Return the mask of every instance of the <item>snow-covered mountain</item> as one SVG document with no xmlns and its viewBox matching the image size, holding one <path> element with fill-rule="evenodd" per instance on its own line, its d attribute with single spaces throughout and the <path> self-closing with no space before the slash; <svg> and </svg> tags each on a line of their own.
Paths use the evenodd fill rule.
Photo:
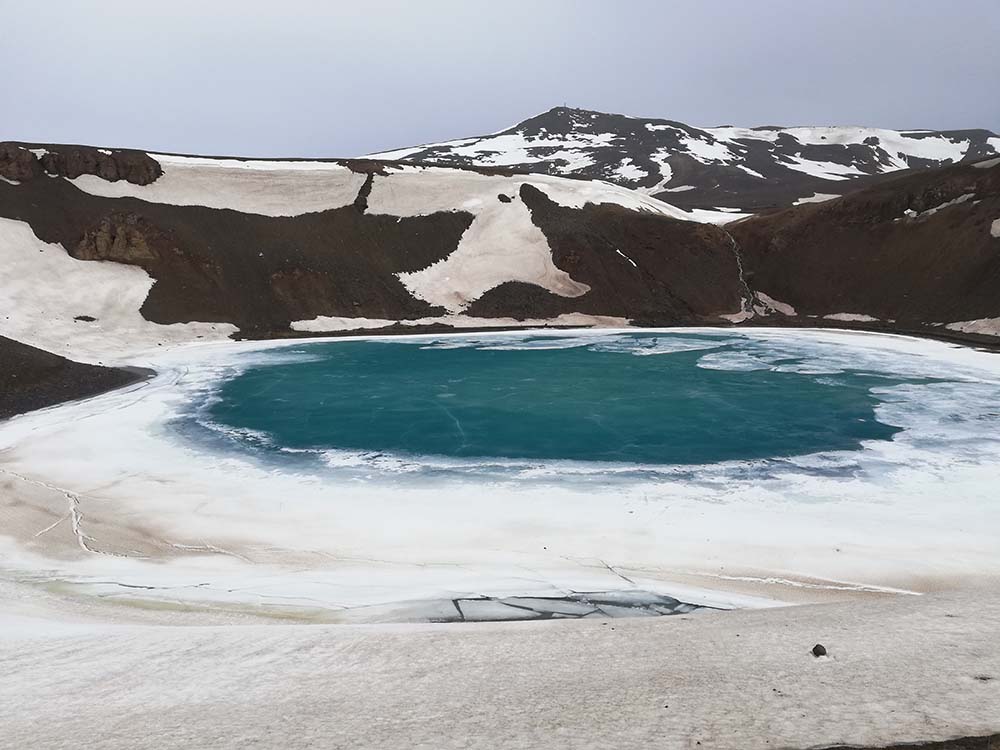
<svg viewBox="0 0 1000 750">
<path fill-rule="evenodd" d="M 888 174 L 979 159 L 1000 153 L 1000 137 L 987 130 L 897 130 L 857 127 L 723 127 L 699 128 L 668 120 L 640 118 L 562 107 L 558 107 L 495 134 L 378 153 L 374 158 L 454 166 L 497 167 L 578 178 L 603 180 L 646 193 L 686 209 L 753 213 L 813 201 L 859 189 Z"/>
<path fill-rule="evenodd" d="M 688 220 L 697 215 L 637 191 L 600 181 L 482 167 L 454 167 L 369 160 L 268 160 L 169 155 L 132 150 L 0 142 L 0 335 L 85 362 L 108 364 L 147 348 L 234 336 L 261 338 L 355 330 L 408 331 L 500 326 L 729 324 L 840 325 L 979 337 L 1000 335 L 1000 156 L 931 169 L 902 170 L 848 196 L 798 206 L 717 226 Z"/>
<path fill-rule="evenodd" d="M 690 215 L 654 198 L 613 184 L 551 176 L 353 160 L 253 160 L 169 155 L 130 150 L 0 142 L 0 335 L 82 360 L 107 362 L 118 351 L 228 335 L 262 336 L 400 326 L 407 330 L 517 325 L 617 324 L 656 319 L 696 322 L 736 313 L 742 308 L 737 260 L 725 230 L 689 221 Z"/>
</svg>

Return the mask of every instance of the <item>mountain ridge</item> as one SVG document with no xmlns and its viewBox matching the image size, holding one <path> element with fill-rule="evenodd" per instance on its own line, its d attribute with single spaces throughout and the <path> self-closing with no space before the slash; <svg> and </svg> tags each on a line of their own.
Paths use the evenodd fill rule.
<svg viewBox="0 0 1000 750">
<path fill-rule="evenodd" d="M 614 184 L 477 165 L 453 167 L 373 160 L 271 160 L 176 156 L 127 149 L 0 143 L 0 260 L 6 272 L 0 280 L 0 335 L 86 362 L 128 361 L 129 353 L 198 339 L 261 338 L 372 331 L 583 325 L 618 326 L 728 325 L 831 326 L 915 333 L 991 344 L 1000 334 L 1000 157 L 937 168 L 897 170 L 849 195 L 747 217 L 715 210 L 708 218 Z M 720 216 L 736 220 L 713 226 Z"/>
<path fill-rule="evenodd" d="M 443 166 L 501 166 L 574 178 L 598 179 L 641 191 L 689 211 L 726 210 L 743 214 L 774 210 L 856 190 L 897 172 L 971 161 L 1000 153 L 1000 136 L 986 129 L 898 130 L 852 126 L 759 126 L 751 128 L 720 126 L 701 128 L 662 118 L 645 118 L 558 106 L 496 133 L 379 152 L 369 157 Z"/>
</svg>

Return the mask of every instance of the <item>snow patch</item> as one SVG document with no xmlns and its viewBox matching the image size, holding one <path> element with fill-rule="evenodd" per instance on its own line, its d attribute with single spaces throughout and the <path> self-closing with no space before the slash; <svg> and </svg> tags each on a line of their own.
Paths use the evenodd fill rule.
<svg viewBox="0 0 1000 750">
<path fill-rule="evenodd" d="M 691 137 L 681 138 L 681 143 L 692 157 L 704 164 L 727 164 L 737 159 L 738 155 L 733 152 L 725 142 L 716 140 L 709 141 Z"/>
<path fill-rule="evenodd" d="M 320 316 L 310 320 L 296 321 L 291 324 L 293 330 L 308 332 L 321 332 L 378 329 L 398 324 L 411 327 L 435 325 L 446 325 L 455 328 L 536 328 L 573 326 L 603 328 L 624 328 L 629 326 L 631 321 L 624 317 L 593 315 L 582 313 L 563 313 L 553 318 L 543 319 L 534 318 L 518 319 L 508 317 L 494 318 L 477 317 L 460 314 L 396 320 Z"/>
<path fill-rule="evenodd" d="M 764 314 L 771 310 L 787 316 L 796 316 L 797 312 L 792 305 L 778 301 L 762 292 L 757 292 L 756 296 L 761 303 L 770 310 L 765 310 Z"/>
<path fill-rule="evenodd" d="M 277 161 L 221 159 L 150 154 L 161 164 L 164 173 L 152 183 L 142 186 L 122 180 L 110 182 L 94 175 L 82 175 L 70 181 L 83 191 L 94 195 L 113 198 L 132 197 L 154 203 L 227 209 L 266 216 L 293 216 L 343 207 L 352 204 L 367 177 L 336 163 L 312 161 Z"/>
<path fill-rule="evenodd" d="M 633 267 L 638 268 L 636 262 L 620 250 L 616 248 L 616 253 L 630 263 Z"/>
<path fill-rule="evenodd" d="M 968 193 L 920 212 L 919 213 L 911 209 L 904 210 L 904 217 L 917 219 L 929 217 L 946 208 L 964 203 L 974 198 L 974 193 Z"/>
<path fill-rule="evenodd" d="M 1000 165 L 1000 157 L 992 159 L 984 161 L 978 162 L 972 165 L 973 167 L 982 169 L 995 167 Z M 996 138 L 992 139 L 987 139 L 991 142 L 996 141 L 996 145 L 994 147 L 1000 150 L 1000 138 Z"/>
<path fill-rule="evenodd" d="M 136 352 L 202 340 L 224 339 L 239 329 L 230 324 L 197 322 L 162 325 L 145 320 L 139 312 L 154 281 L 141 267 L 115 263 L 78 260 L 68 255 L 61 245 L 45 243 L 37 238 L 27 223 L 0 218 L 0 266 L 5 271 L 0 278 L 0 334 L 46 350 L 83 362 L 133 362 Z M 73 319 L 80 314 L 97 318 L 93 323 L 81 324 Z"/>
<path fill-rule="evenodd" d="M 641 179 L 647 176 L 647 173 L 633 163 L 631 158 L 625 158 L 620 163 L 613 173 L 623 179 L 633 181 Z"/>
<path fill-rule="evenodd" d="M 992 237 L 996 238 L 1000 238 L 1000 217 L 992 222 L 990 232 Z"/>
<path fill-rule="evenodd" d="M 338 331 L 376 329 L 392 326 L 399 321 L 384 319 L 373 319 L 362 317 L 319 316 L 308 320 L 294 321 L 290 324 L 290 328 L 296 331 L 309 332 Z"/>
<path fill-rule="evenodd" d="M 467 211 L 475 217 L 452 254 L 420 271 L 399 273 L 398 277 L 414 297 L 445 308 L 450 313 L 460 313 L 486 292 L 506 282 L 515 281 L 533 284 L 564 297 L 577 297 L 587 292 L 590 286 L 575 281 L 564 271 L 555 266 L 547 240 L 539 228 L 532 222 L 530 212 L 521 200 L 505 203 L 496 201 L 496 194 L 518 195 L 523 184 L 536 187 L 558 204 L 579 209 L 588 204 L 613 203 L 632 210 L 649 212 L 680 219 L 691 218 L 687 213 L 653 198 L 605 182 L 572 180 L 544 175 L 510 176 L 484 175 L 474 172 L 437 167 L 402 166 L 391 169 L 389 176 L 375 176 L 368 200 L 368 213 L 398 216 L 414 216 L 446 211 Z"/>
<path fill-rule="evenodd" d="M 473 209 L 477 218 L 464 233 L 456 250 L 447 257 L 420 271 L 396 275 L 414 297 L 442 307 L 452 313 L 461 312 L 486 292 L 506 282 L 516 281 L 534 284 L 562 297 L 578 297 L 591 290 L 587 284 L 577 282 L 554 264 L 550 247 L 543 233 L 532 221 L 530 211 L 520 200 L 509 204 L 495 202 Z"/>
<path fill-rule="evenodd" d="M 954 322 L 944 325 L 948 329 L 961 332 L 991 336 L 1000 337 L 1000 318 L 986 318 L 975 320 Z"/>
<path fill-rule="evenodd" d="M 852 176 L 867 174 L 853 165 L 846 165 L 830 162 L 808 160 L 798 156 L 792 156 L 782 155 L 778 161 L 786 167 L 816 177 L 833 181 L 838 181 L 848 179 Z"/>
<path fill-rule="evenodd" d="M 754 215 L 751 213 L 745 213 L 728 209 L 723 210 L 699 209 L 692 209 L 686 212 L 685 219 L 702 223 L 724 224 Z"/>
<path fill-rule="evenodd" d="M 800 198 L 793 202 L 793 205 L 799 205 L 803 204 L 824 202 L 841 196 L 834 194 L 828 194 L 816 193 L 811 196 Z"/>
<path fill-rule="evenodd" d="M 879 172 L 887 172 L 910 168 L 909 157 L 946 162 L 958 162 L 965 156 L 970 145 L 969 140 L 953 140 L 943 135 L 916 137 L 910 137 L 922 131 L 909 131 L 903 132 L 884 129 L 847 126 L 826 127 L 796 127 L 777 129 L 765 129 L 730 127 L 709 128 L 704 129 L 720 141 L 732 142 L 747 139 L 776 143 L 781 136 L 790 137 L 802 145 L 837 145 L 850 146 L 865 145 L 874 151 L 879 150 L 888 164 L 881 164 Z M 1000 138 L 990 138 L 987 143 L 1000 151 Z M 845 172 L 826 170 L 831 175 L 850 174 Z M 826 179 L 841 179 L 827 175 Z M 824 166 L 829 163 L 813 162 Z M 877 145 L 870 145 L 875 139 Z"/>
<path fill-rule="evenodd" d="M 874 322 L 880 320 L 877 318 L 866 314 L 850 313 L 837 313 L 833 314 L 828 314 L 823 316 L 824 319 L 848 322 Z"/>
</svg>

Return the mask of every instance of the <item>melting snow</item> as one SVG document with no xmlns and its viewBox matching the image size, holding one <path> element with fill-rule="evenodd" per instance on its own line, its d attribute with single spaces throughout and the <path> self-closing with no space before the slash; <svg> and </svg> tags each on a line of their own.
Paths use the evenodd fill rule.
<svg viewBox="0 0 1000 750">
<path fill-rule="evenodd" d="M 948 329 L 963 332 L 991 336 L 1000 337 L 1000 318 L 986 318 L 982 319 L 949 323 L 944 326 Z"/>
<path fill-rule="evenodd" d="M 834 194 L 828 194 L 816 193 L 811 196 L 799 198 L 792 205 L 799 205 L 803 204 L 824 202 L 841 196 Z"/>
<path fill-rule="evenodd" d="M 866 314 L 850 313 L 836 313 L 834 314 L 823 315 L 824 319 L 849 322 L 874 322 L 880 320 L 877 318 Z"/>
<path fill-rule="evenodd" d="M 732 127 L 707 128 L 706 132 L 721 140 L 730 142 L 746 139 L 776 142 L 781 135 L 790 136 L 803 145 L 865 145 L 864 140 L 877 139 L 878 143 L 874 148 L 881 148 L 888 156 L 891 163 L 880 170 L 885 172 L 909 168 L 908 157 L 933 160 L 958 162 L 963 158 L 970 145 L 968 140 L 954 140 L 942 135 L 932 135 L 921 137 L 910 137 L 922 131 L 911 131 L 903 132 L 883 129 L 842 126 L 827 127 L 795 127 L 779 129 L 756 129 Z M 1000 151 L 1000 139 L 992 138 L 986 141 Z"/>
<path fill-rule="evenodd" d="M 122 180 L 111 182 L 94 175 L 82 175 L 70 181 L 86 193 L 110 198 L 133 197 L 150 202 L 174 205 L 196 205 L 268 216 L 292 216 L 348 206 L 354 201 L 366 178 L 337 163 L 313 161 L 270 161 L 151 155 L 160 163 L 164 173 L 152 183 L 142 186 Z"/>
<path fill-rule="evenodd" d="M 405 326 L 424 326 L 440 324 L 458 328 L 527 327 L 573 326 L 609 328 L 627 328 L 631 321 L 624 317 L 593 315 L 582 313 L 564 313 L 553 318 L 543 319 L 536 318 L 518 319 L 509 317 L 491 318 L 476 317 L 460 314 L 397 320 L 319 316 L 313 319 L 293 322 L 290 327 L 295 331 L 320 332 L 358 330 L 383 328 L 398 324 Z"/>
<path fill-rule="evenodd" d="M 623 179 L 628 180 L 638 180 L 647 176 L 647 173 L 633 163 L 631 158 L 624 158 L 614 173 Z"/>
<path fill-rule="evenodd" d="M 752 215 L 751 213 L 733 212 L 732 209 L 719 210 L 697 209 L 693 209 L 685 213 L 687 218 L 692 221 L 716 224 L 723 224 L 738 220 Z"/>
<path fill-rule="evenodd" d="M 932 215 L 946 208 L 964 203 L 975 197 L 973 193 L 967 193 L 949 201 L 940 204 L 936 206 L 918 213 L 911 209 L 904 210 L 904 215 L 909 218 L 924 218 Z"/>
<path fill-rule="evenodd" d="M 832 162 L 814 161 L 795 156 L 781 155 L 781 163 L 786 167 L 812 176 L 835 181 L 847 179 L 852 176 L 867 174 L 853 165 L 845 165 Z"/>
<path fill-rule="evenodd" d="M 681 139 L 681 142 L 695 159 L 705 164 L 729 163 L 738 158 L 723 141 L 709 142 L 695 138 L 689 137 Z"/>
<path fill-rule="evenodd" d="M 495 199 L 498 193 L 517 195 L 522 185 L 529 184 L 541 190 L 551 199 L 561 205 L 580 208 L 589 203 L 615 203 L 634 210 L 653 212 L 677 218 L 687 218 L 687 213 L 659 201 L 607 183 L 577 181 L 541 175 L 519 177 L 489 176 L 467 171 L 435 167 L 408 167 L 394 170 L 387 176 L 376 176 L 368 202 L 369 213 L 399 216 L 425 215 L 439 211 L 467 210 L 476 217 L 451 255 L 419 271 L 399 274 L 399 278 L 414 297 L 445 308 L 449 313 L 459 313 L 489 290 L 511 280 L 533 284 L 563 297 L 577 297 L 587 292 L 590 286 L 575 281 L 564 271 L 555 266 L 547 240 L 521 200 L 503 204 Z"/>
<path fill-rule="evenodd" d="M 768 308 L 784 315 L 789 316 L 794 316 L 798 314 L 792 305 L 778 301 L 762 292 L 757 292 L 756 297 Z M 767 310 L 763 312 L 766 314 Z"/>
<path fill-rule="evenodd" d="M 109 363 L 133 356 L 136 351 L 165 345 L 186 343 L 201 339 L 223 339 L 238 330 L 230 324 L 192 323 L 161 325 L 145 320 L 139 312 L 154 280 L 140 267 L 115 263 L 78 260 L 69 256 L 61 245 L 45 243 L 37 238 L 28 223 L 0 218 L 0 265 L 4 270 L 0 291 L 0 309 L 7 311 L 0 319 L 0 334 L 77 360 Z M 94 323 L 81 324 L 73 318 L 81 313 L 96 318 Z"/>
<path fill-rule="evenodd" d="M 616 253 L 629 262 L 632 266 L 636 268 L 638 267 L 634 260 L 625 254 L 619 249 L 616 249 Z"/>
</svg>

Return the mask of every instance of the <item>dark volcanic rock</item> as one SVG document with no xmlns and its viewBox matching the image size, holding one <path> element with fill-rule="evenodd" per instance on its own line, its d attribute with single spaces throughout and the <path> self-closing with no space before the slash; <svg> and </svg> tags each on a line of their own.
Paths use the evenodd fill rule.
<svg viewBox="0 0 1000 750">
<path fill-rule="evenodd" d="M 904 742 L 899 744 L 872 746 L 849 746 L 842 745 L 822 747 L 817 750 L 953 750 L 996 750 L 1000 745 L 1000 734 L 984 736 L 960 738 L 938 742 Z"/>
<path fill-rule="evenodd" d="M 35 178 L 43 174 L 71 178 L 75 178 L 85 174 L 94 175 L 108 181 L 124 180 L 139 185 L 145 185 L 154 182 L 163 172 L 157 161 L 144 152 L 124 149 L 108 150 L 85 146 L 32 146 L 43 152 L 40 158 L 25 145 L 11 142 L 2 142 L 0 146 L 0 175 L 12 180 L 23 181 Z"/>
<path fill-rule="evenodd" d="M 829 202 L 804 205 L 773 214 L 746 219 L 726 226 L 739 246 L 754 289 L 795 307 L 799 314 L 821 316 L 834 313 L 867 314 L 902 327 L 1000 316 L 1000 239 L 991 235 L 991 222 L 1000 216 L 1000 169 L 960 165 L 939 170 L 911 173 Z"/>
<path fill-rule="evenodd" d="M 812 655 L 815 657 L 821 657 L 827 655 L 827 649 L 821 644 L 816 644 L 811 650 Z"/>
<path fill-rule="evenodd" d="M 84 193 L 66 180 L 38 179 L 15 186 L 0 182 L 0 216 L 27 222 L 42 241 L 61 244 L 80 260 L 108 260 L 141 266 L 156 280 L 142 309 L 144 317 L 159 324 L 197 321 L 234 323 L 249 335 L 267 335 L 286 330 L 290 321 L 325 315 L 412 318 L 441 314 L 441 310 L 411 296 L 395 274 L 424 268 L 452 253 L 474 217 L 459 211 L 406 218 L 367 214 L 358 205 L 289 217 L 271 217 L 203 207 L 149 203 L 133 198 L 105 198 Z"/>
<path fill-rule="evenodd" d="M 159 260 L 169 244 L 169 237 L 141 216 L 134 213 L 114 212 L 103 218 L 95 229 L 85 230 L 83 238 L 76 245 L 71 254 L 81 260 L 103 260 L 135 265 L 143 265 Z"/>
<path fill-rule="evenodd" d="M 85 174 L 95 175 L 108 181 L 124 180 L 137 185 L 145 185 L 153 182 L 163 173 L 160 164 L 143 152 L 124 150 L 117 150 L 108 154 L 101 150 L 89 147 L 71 146 L 52 149 L 40 159 L 47 174 L 72 178 Z"/>
<path fill-rule="evenodd" d="M 570 299 L 554 297 L 533 317 L 544 317 L 551 313 L 577 311 L 603 315 L 621 316 L 648 323 L 692 322 L 739 310 L 741 289 L 735 258 L 725 231 L 712 225 L 678 221 L 654 214 L 630 211 L 614 204 L 588 204 L 579 210 L 558 205 L 534 186 L 523 185 L 519 195 L 531 211 L 532 220 L 548 239 L 556 265 L 569 273 L 575 280 L 588 284 L 592 289 L 581 297 Z M 526 293 L 510 283 L 484 295 L 470 310 L 499 316 L 508 299 L 518 308 Z"/>
<path fill-rule="evenodd" d="M 78 363 L 4 337 L 0 337 L 0 419 L 5 419 L 17 414 L 52 405 L 63 401 L 85 397 L 123 386 L 141 379 L 145 376 L 139 372 Z"/>
<path fill-rule="evenodd" d="M 0 143 L 0 177 L 19 182 L 32 179 L 44 173 L 42 167 L 36 156 L 28 149 L 12 143 Z"/>
<path fill-rule="evenodd" d="M 740 288 L 736 263 L 725 231 L 710 225 L 679 221 L 650 213 L 640 213 L 609 204 L 587 204 L 582 210 L 560 206 L 535 187 L 524 184 L 519 193 L 549 243 L 555 265 L 570 274 L 573 279 L 591 286 L 581 297 L 565 298 L 528 283 L 508 282 L 485 293 L 467 309 L 470 315 L 487 317 L 548 318 L 571 312 L 624 317 L 646 324 L 696 322 L 740 309 Z"/>
</svg>

